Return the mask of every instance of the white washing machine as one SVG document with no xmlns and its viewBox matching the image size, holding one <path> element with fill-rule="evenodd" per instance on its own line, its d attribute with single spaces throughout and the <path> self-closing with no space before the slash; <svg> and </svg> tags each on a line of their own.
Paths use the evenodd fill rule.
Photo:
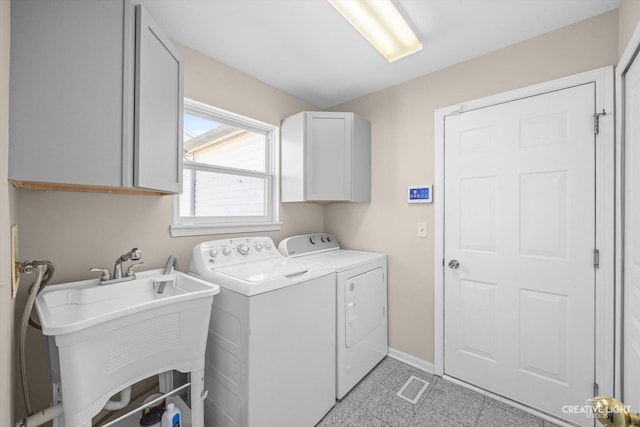
<svg viewBox="0 0 640 427">
<path fill-rule="evenodd" d="M 277 250 L 271 239 L 266 237 L 252 237 L 204 242 L 194 247 L 190 272 L 221 287 L 213 305 L 206 354 L 205 383 L 209 395 L 205 400 L 205 425 L 209 427 L 225 426 L 250 427 L 296 426 L 309 427 L 319 422 L 335 403 L 335 275 L 333 269 L 303 260 L 285 258 Z"/>
<path fill-rule="evenodd" d="M 336 398 L 341 399 L 370 371 L 388 354 L 387 297 L 387 263 L 385 254 L 341 249 L 337 240 L 329 234 L 310 234 L 290 237 L 280 242 L 278 248 L 283 255 L 329 267 L 336 271 L 336 314 L 337 318 L 336 341 Z"/>
</svg>

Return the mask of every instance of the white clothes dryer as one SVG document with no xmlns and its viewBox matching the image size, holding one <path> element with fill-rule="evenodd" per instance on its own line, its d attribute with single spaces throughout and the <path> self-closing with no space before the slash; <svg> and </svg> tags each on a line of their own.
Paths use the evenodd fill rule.
<svg viewBox="0 0 640 427">
<path fill-rule="evenodd" d="M 388 354 L 387 297 L 387 262 L 385 254 L 341 249 L 337 240 L 328 233 L 293 236 L 283 240 L 278 247 L 282 254 L 289 257 L 314 263 L 332 268 L 336 274 L 336 398 L 341 399 Z"/>
<path fill-rule="evenodd" d="M 203 242 L 194 247 L 190 272 L 221 287 L 213 305 L 205 361 L 205 386 L 209 394 L 205 401 L 205 425 L 210 427 L 227 426 L 263 427 L 284 426 L 312 427 L 335 405 L 335 275 L 333 269 L 303 260 L 285 258 L 277 250 L 271 239 L 266 237 L 252 237 Z"/>
</svg>

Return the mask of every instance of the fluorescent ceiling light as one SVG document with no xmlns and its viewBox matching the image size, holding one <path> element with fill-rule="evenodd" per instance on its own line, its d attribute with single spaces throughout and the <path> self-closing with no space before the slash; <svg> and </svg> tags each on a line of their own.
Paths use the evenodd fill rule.
<svg viewBox="0 0 640 427">
<path fill-rule="evenodd" d="M 340 12 L 390 63 L 394 61 L 421 50 L 422 44 L 394 5 L 391 0 L 328 0 L 330 4 Z"/>
</svg>

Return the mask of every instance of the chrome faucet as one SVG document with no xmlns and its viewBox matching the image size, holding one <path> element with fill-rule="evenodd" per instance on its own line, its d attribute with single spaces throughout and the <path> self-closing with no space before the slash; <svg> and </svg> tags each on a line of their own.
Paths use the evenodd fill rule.
<svg viewBox="0 0 640 427">
<path fill-rule="evenodd" d="M 141 251 L 137 248 L 134 248 L 117 258 L 115 262 L 113 276 L 111 274 L 107 268 L 90 268 L 90 271 L 95 272 L 102 272 L 99 284 L 109 284 L 132 280 L 136 278 L 134 271 L 134 268 L 140 265 L 144 264 L 144 262 L 133 264 L 129 267 L 123 278 L 122 267 L 122 263 L 129 260 L 133 261 L 138 260 L 142 257 Z"/>
<path fill-rule="evenodd" d="M 113 279 L 120 279 L 123 277 L 122 270 L 122 262 L 130 260 L 134 261 L 135 260 L 139 260 L 142 256 L 141 251 L 137 248 L 133 248 L 127 253 L 122 255 L 116 259 L 114 267 Z"/>
</svg>

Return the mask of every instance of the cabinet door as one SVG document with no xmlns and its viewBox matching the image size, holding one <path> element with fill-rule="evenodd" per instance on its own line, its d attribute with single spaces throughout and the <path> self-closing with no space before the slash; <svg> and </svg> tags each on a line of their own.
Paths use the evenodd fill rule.
<svg viewBox="0 0 640 427">
<path fill-rule="evenodd" d="M 136 9 L 136 86 L 134 132 L 134 186 L 149 189 L 177 193 L 182 192 L 182 134 L 183 102 L 183 69 L 181 59 L 176 49 L 142 6 L 138 5 Z"/>
<path fill-rule="evenodd" d="M 118 187 L 122 185 L 123 81 L 123 9 L 123 1 L 82 0 L 84 1 L 14 1 L 11 6 L 10 117 L 9 178 L 22 181 Z"/>
<path fill-rule="evenodd" d="M 351 154 L 353 115 L 345 113 L 331 113 L 311 112 L 307 114 L 306 129 L 306 147 L 305 160 L 306 164 L 305 181 L 306 200 L 329 200 L 333 201 L 350 200 L 351 196 Z"/>
</svg>

